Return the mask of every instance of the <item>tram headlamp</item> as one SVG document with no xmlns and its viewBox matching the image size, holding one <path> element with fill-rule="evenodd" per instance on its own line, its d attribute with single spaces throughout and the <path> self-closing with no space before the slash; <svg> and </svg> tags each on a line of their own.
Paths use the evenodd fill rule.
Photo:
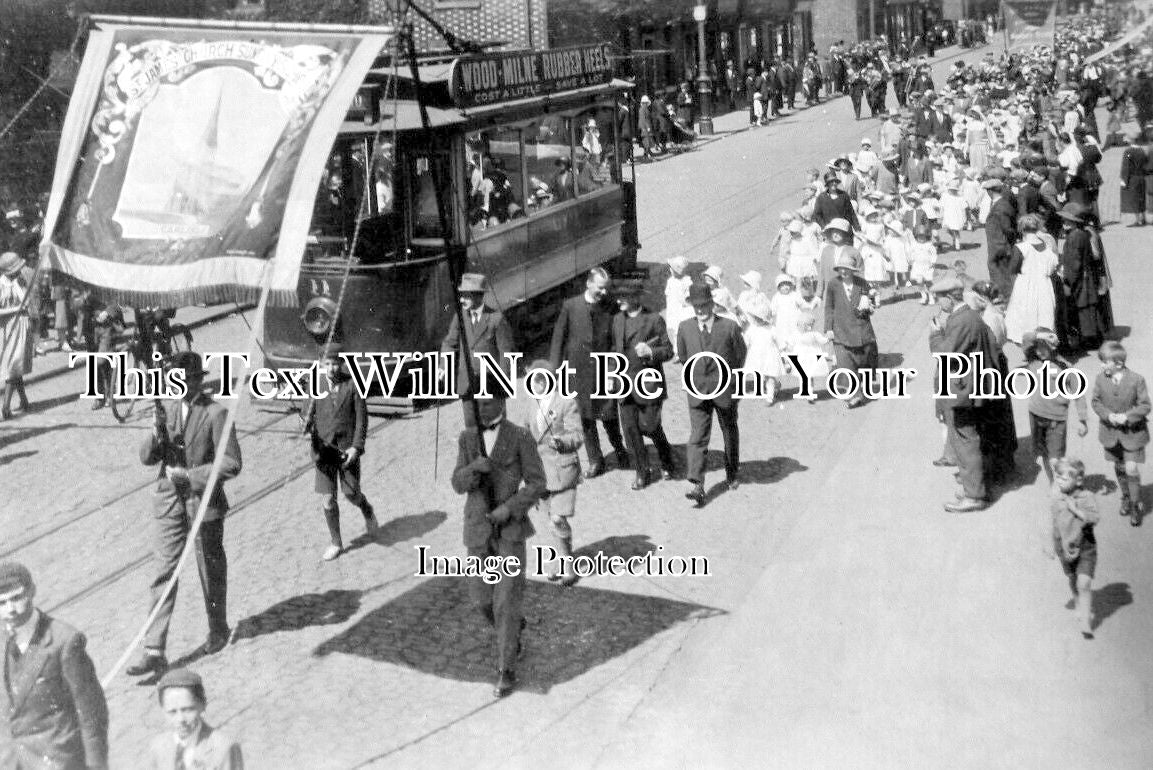
<svg viewBox="0 0 1153 770">
<path fill-rule="evenodd" d="M 334 301 L 327 297 L 316 297 L 309 301 L 300 317 L 303 324 L 310 333 L 317 336 L 325 335 L 332 329 L 337 313 L 337 307 Z"/>
</svg>

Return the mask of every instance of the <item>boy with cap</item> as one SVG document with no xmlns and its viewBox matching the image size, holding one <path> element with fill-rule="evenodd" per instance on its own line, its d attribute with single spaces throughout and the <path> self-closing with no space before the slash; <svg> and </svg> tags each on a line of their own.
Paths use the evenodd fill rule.
<svg viewBox="0 0 1153 770">
<path fill-rule="evenodd" d="M 176 568 L 203 496 L 208 496 L 206 511 L 196 539 L 196 554 L 210 633 L 200 652 L 208 656 L 226 647 L 230 634 L 227 618 L 227 561 L 223 543 L 223 525 L 228 506 L 222 483 L 238 475 L 243 465 L 234 425 L 225 438 L 223 430 L 227 417 L 226 410 L 202 391 L 205 374 L 200 353 L 185 350 L 172 357 L 172 368 L 184 370 L 187 389 L 181 401 L 163 410 L 158 403 L 153 428 L 140 447 L 140 460 L 147 466 L 159 465 L 158 480 L 153 495 L 153 553 L 158 569 L 150 587 L 154 604 L 159 601 Z M 162 673 L 167 667 L 165 652 L 168 629 L 175 605 L 176 585 L 163 598 L 160 609 L 146 636 L 142 659 L 125 670 L 131 677 Z M 222 438 L 225 454 L 215 488 L 206 488 Z"/>
<path fill-rule="evenodd" d="M 35 586 L 30 572 L 24 565 L 14 562 L 0 563 L 0 621 L 4 626 L 4 680 L 0 692 L 0 711 L 7 722 L 0 745 L 0 768 L 107 768 L 108 715 L 106 701 L 92 661 L 85 650 L 86 638 L 81 632 L 37 609 L 34 604 Z"/>
<path fill-rule="evenodd" d="M 322 555 L 322 560 L 329 561 L 338 557 L 343 549 L 340 528 L 337 481 L 347 500 L 361 511 L 365 522 L 366 536 L 372 540 L 380 530 L 373 508 L 362 492 L 360 484 L 360 459 L 364 454 L 367 426 L 367 409 L 365 400 L 350 382 L 350 376 L 340 355 L 343 347 L 337 342 L 330 342 L 323 355 L 322 363 L 328 383 L 327 391 L 323 398 L 310 402 L 305 420 L 304 432 L 310 436 L 312 457 L 316 470 L 315 490 L 324 496 L 323 512 L 330 536 L 330 545 Z"/>
<path fill-rule="evenodd" d="M 193 768 L 209 770 L 243 770 L 243 759 L 241 745 L 207 723 L 202 717 L 207 705 L 205 688 L 201 676 L 187 669 L 173 669 L 165 674 L 157 684 L 158 700 L 172 730 L 153 739 L 150 746 L 150 769 L 155 770 L 189 770 Z"/>
</svg>

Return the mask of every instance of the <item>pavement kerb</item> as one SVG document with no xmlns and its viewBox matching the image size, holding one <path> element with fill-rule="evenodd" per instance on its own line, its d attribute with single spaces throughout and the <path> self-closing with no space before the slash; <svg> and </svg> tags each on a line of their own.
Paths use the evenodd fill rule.
<svg viewBox="0 0 1153 770">
<path fill-rule="evenodd" d="M 234 304 L 229 307 L 219 309 L 187 323 L 181 323 L 186 329 L 193 330 L 224 319 L 234 314 L 245 312 L 254 308 L 253 304 Z M 25 384 L 33 384 L 54 378 L 71 372 L 75 368 L 65 365 L 51 368 L 28 376 L 24 378 Z"/>
</svg>

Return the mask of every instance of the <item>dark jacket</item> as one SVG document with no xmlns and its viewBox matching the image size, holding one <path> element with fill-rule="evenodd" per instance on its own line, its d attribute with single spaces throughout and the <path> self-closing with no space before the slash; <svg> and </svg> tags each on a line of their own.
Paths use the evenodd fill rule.
<svg viewBox="0 0 1153 770">
<path fill-rule="evenodd" d="M 361 397 L 351 381 L 345 380 L 340 383 L 338 392 L 334 394 L 331 389 L 325 397 L 311 402 L 306 420 L 306 431 L 310 434 L 312 445 L 312 456 L 315 461 L 334 463 L 339 460 L 339 453 L 354 447 L 362 455 L 365 448 L 367 425 L 367 411 L 365 399 Z"/>
<path fill-rule="evenodd" d="M 930 349 L 933 353 L 957 353 L 965 355 L 982 354 L 981 367 L 997 369 L 999 359 L 992 333 L 977 311 L 962 302 L 948 317 L 942 330 L 932 330 L 929 337 Z M 969 375 L 951 379 L 952 399 L 943 399 L 944 405 L 956 408 L 974 406 L 971 396 L 975 388 L 978 365 L 978 361 L 972 360 Z"/>
<path fill-rule="evenodd" d="M 514 343 L 511 329 L 501 313 L 484 305 L 481 310 L 481 317 L 479 323 L 473 324 L 469 313 L 465 312 L 466 339 L 472 358 L 471 362 L 474 376 L 479 378 L 480 364 L 476 357 L 476 353 L 486 353 L 492 356 L 498 365 L 504 370 L 503 355 L 514 351 Z M 442 352 L 456 352 L 457 386 L 456 391 L 458 396 L 474 395 L 475 391 L 468 380 L 468 369 L 462 359 L 458 319 L 454 312 L 448 331 L 441 345 Z"/>
<path fill-rule="evenodd" d="M 510 510 L 510 518 L 500 527 L 499 538 L 509 542 L 522 542 L 536 532 L 528 516 L 528 510 L 534 506 L 547 489 L 545 472 L 533 438 L 527 430 L 512 423 L 506 416 L 501 424 L 489 458 L 493 468 L 491 474 L 480 474 L 470 467 L 471 463 L 481 457 L 477 432 L 469 429 L 461 433 L 458 442 L 458 456 L 452 476 L 452 485 L 457 494 L 467 494 L 464 511 L 464 546 L 469 547 L 483 546 L 493 533 L 493 526 L 487 518 L 490 508 L 485 476 L 491 488 L 491 500 L 497 505 L 503 505 Z"/>
<path fill-rule="evenodd" d="M 817 195 L 814 204 L 813 220 L 824 229 L 832 219 L 841 218 L 847 220 L 854 230 L 859 230 L 860 226 L 855 210 L 852 206 L 851 199 L 847 192 L 841 191 L 835 199 L 825 191 Z"/>
<path fill-rule="evenodd" d="M 658 314 L 644 309 L 635 319 L 622 312 L 613 317 L 613 352 L 625 355 L 628 362 L 628 371 L 624 374 L 633 384 L 633 392 L 626 400 L 632 403 L 647 404 L 663 401 L 667 397 L 665 380 L 662 364 L 672 358 L 672 347 L 668 337 L 664 319 Z M 658 384 L 646 386 L 659 392 L 659 396 L 653 400 L 636 393 L 636 380 L 644 370 L 655 370 L 659 376 Z M 642 359 L 636 353 L 636 344 L 647 343 L 652 350 L 653 356 Z"/>
<path fill-rule="evenodd" d="M 199 498 L 204 494 L 226 418 L 226 410 L 205 394 L 201 394 L 193 401 L 189 411 L 187 423 L 182 431 L 184 443 L 184 463 L 187 468 L 191 487 L 190 508 L 195 509 Z M 236 476 L 242 469 L 241 453 L 233 425 L 226 443 L 225 454 L 217 484 L 211 494 L 204 521 L 212 521 L 223 517 L 228 509 L 228 502 L 223 489 L 223 482 Z M 144 465 L 161 465 L 156 491 L 163 494 L 173 492 L 172 482 L 165 476 L 164 469 L 172 458 L 159 443 L 152 433 L 142 441 L 139 458 Z M 175 441 L 180 434 L 181 402 L 170 402 L 165 406 L 168 436 Z"/>
<path fill-rule="evenodd" d="M 5 717 L 0 733 L 0 767 L 33 770 L 79 770 L 107 767 L 108 713 L 104 694 L 91 659 L 87 653 L 85 636 L 67 624 L 41 613 L 29 647 L 22 655 L 19 675 L 0 688 L 0 708 Z M 5 649 L 9 638 L 4 635 Z"/>
<path fill-rule="evenodd" d="M 583 419 L 593 419 L 604 413 L 604 407 L 613 403 L 607 399 L 601 403 L 594 403 L 590 396 L 596 388 L 594 361 L 590 354 L 596 352 L 608 352 L 612 350 L 612 319 L 617 308 L 603 301 L 594 306 L 587 302 L 583 294 L 564 301 L 554 329 L 549 355 L 550 365 L 555 369 L 565 360 L 575 370 L 572 383 Z"/>
<path fill-rule="evenodd" d="M 1010 297 L 1016 276 L 1020 271 L 1020 257 L 1019 253 L 1014 257 L 1014 245 L 1017 239 L 1015 207 L 1003 197 L 992 204 L 985 226 L 988 248 L 988 266 L 990 279 L 997 287 L 1000 293 L 1006 300 Z"/>
<path fill-rule="evenodd" d="M 733 321 L 720 317 L 714 317 L 707 347 L 703 346 L 698 322 L 695 317 L 682 321 L 677 331 L 677 353 L 682 362 L 687 362 L 693 355 L 708 351 L 716 354 L 726 362 L 731 370 L 744 366 L 747 350 L 739 326 Z M 693 388 L 700 393 L 710 392 L 720 383 L 721 370 L 714 362 L 704 359 L 696 364 L 691 371 Z M 710 401 L 724 409 L 731 404 L 737 378 L 731 376 L 728 388 Z M 698 406 L 704 401 L 687 392 L 689 406 Z"/>
<path fill-rule="evenodd" d="M 868 296 L 869 286 L 861 277 L 853 276 L 850 296 L 846 297 L 844 284 L 838 277 L 830 280 L 825 289 L 825 330 L 834 332 L 834 343 L 848 347 L 860 347 L 877 342 L 871 320 L 871 312 L 858 310 L 861 298 Z"/>
</svg>

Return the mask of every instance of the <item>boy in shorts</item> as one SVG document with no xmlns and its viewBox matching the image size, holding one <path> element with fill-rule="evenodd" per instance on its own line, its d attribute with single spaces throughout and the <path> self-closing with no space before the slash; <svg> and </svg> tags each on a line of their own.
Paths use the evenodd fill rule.
<svg viewBox="0 0 1153 770">
<path fill-rule="evenodd" d="M 1050 506 L 1054 548 L 1069 581 L 1081 633 L 1085 639 L 1093 639 L 1091 611 L 1092 584 L 1097 560 L 1097 547 L 1093 526 L 1100 520 L 1093 494 L 1083 487 L 1085 469 L 1082 461 L 1070 458 L 1061 458 L 1054 464 L 1055 480 Z"/>
<path fill-rule="evenodd" d="M 375 538 L 379 528 L 372 505 L 367 501 L 360 487 L 360 459 L 364 452 L 367 427 L 367 410 L 365 400 L 356 390 L 340 356 L 341 348 L 338 343 L 330 343 L 323 354 L 322 365 L 328 381 L 328 392 L 324 397 L 311 402 L 303 431 L 311 436 L 312 454 L 316 469 L 315 491 L 325 496 L 323 511 L 332 542 L 322 555 L 324 561 L 335 560 L 343 550 L 340 528 L 337 494 L 337 479 L 346 499 L 362 511 L 368 538 Z"/>
<path fill-rule="evenodd" d="M 1104 447 L 1106 458 L 1113 461 L 1121 497 L 1120 515 L 1130 517 L 1131 526 L 1139 527 L 1146 508 L 1140 498 L 1140 466 L 1145 460 L 1145 447 L 1150 441 L 1147 418 L 1153 408 L 1144 378 L 1126 367 L 1127 354 L 1120 342 L 1108 341 L 1099 348 L 1098 355 L 1102 363 L 1102 371 L 1096 378 L 1092 399 L 1092 408 L 1100 419 L 1099 439 Z"/>
</svg>

